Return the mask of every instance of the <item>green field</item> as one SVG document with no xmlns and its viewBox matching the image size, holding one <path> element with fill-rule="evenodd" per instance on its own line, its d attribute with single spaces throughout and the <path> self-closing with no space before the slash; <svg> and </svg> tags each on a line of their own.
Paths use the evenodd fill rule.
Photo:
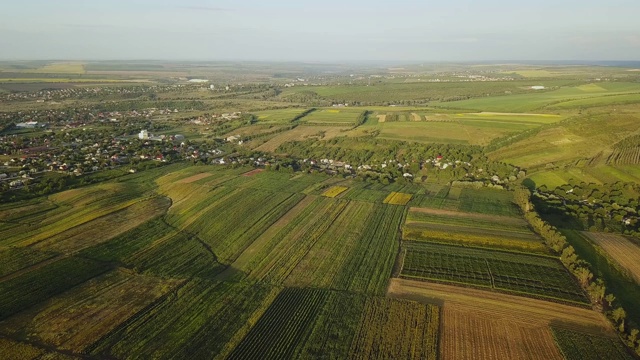
<svg viewBox="0 0 640 360">
<path fill-rule="evenodd" d="M 530 90 L 528 94 L 506 95 L 466 100 L 440 104 L 437 106 L 461 109 L 466 109 L 484 111 L 509 112 L 526 112 L 547 109 L 551 110 L 608 105 L 613 104 L 638 103 L 640 99 L 638 92 L 640 92 L 640 85 L 632 83 L 604 83 L 597 84 L 598 88 L 586 86 L 565 87 L 555 90 L 548 90 L 540 91 Z"/>
<path fill-rule="evenodd" d="M 287 109 L 269 110 L 253 112 L 252 114 L 256 116 L 259 123 L 270 124 L 286 124 L 291 122 L 297 117 L 303 113 L 308 109 L 298 108 L 285 108 Z"/>
<path fill-rule="evenodd" d="M 553 327 L 553 335 L 565 359 L 570 360 L 592 359 L 594 360 L 607 358 L 614 359 L 626 359 L 631 360 L 635 358 L 628 351 L 617 339 L 599 337 L 564 329 Z"/>
<path fill-rule="evenodd" d="M 410 205 L 418 207 L 423 207 L 468 212 L 491 214 L 509 216 L 519 216 L 520 212 L 516 205 L 513 203 L 512 194 L 508 192 L 496 190 L 486 189 L 456 188 L 447 186 L 433 185 L 428 188 L 425 194 L 419 194 L 414 197 Z M 456 189 L 458 192 L 457 196 L 455 193 Z"/>
<path fill-rule="evenodd" d="M 439 281 L 456 284 L 465 284 L 551 300 L 581 304 L 589 304 L 588 299 L 582 290 L 569 273 L 558 260 L 551 257 L 540 257 L 528 255 L 467 248 L 420 242 L 405 242 L 403 246 L 406 250 L 401 276 L 409 278 Z"/>
<path fill-rule="evenodd" d="M 355 108 L 356 109 L 346 108 L 322 108 L 324 109 L 319 109 L 302 118 L 303 123 L 329 125 L 334 124 L 338 126 L 347 125 L 355 125 L 357 118 L 364 110 Z"/>
</svg>

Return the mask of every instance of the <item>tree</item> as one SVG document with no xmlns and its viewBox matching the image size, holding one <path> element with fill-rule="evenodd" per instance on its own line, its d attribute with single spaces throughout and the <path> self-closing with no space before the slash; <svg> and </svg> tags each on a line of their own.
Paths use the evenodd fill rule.
<svg viewBox="0 0 640 360">
<path fill-rule="evenodd" d="M 588 291 L 591 297 L 596 304 L 601 304 L 602 301 L 604 297 L 606 288 L 602 280 L 603 279 L 597 279 L 597 280 L 589 285 Z"/>
<path fill-rule="evenodd" d="M 583 288 L 586 288 L 593 276 L 593 275 L 589 269 L 585 267 L 577 267 L 574 272 L 574 274 L 579 281 Z"/>
<path fill-rule="evenodd" d="M 610 293 L 605 296 L 605 300 L 607 301 L 609 309 L 610 307 L 611 309 L 613 301 L 615 301 L 615 295 L 614 295 Z"/>
<path fill-rule="evenodd" d="M 612 317 L 615 323 L 619 325 L 619 328 L 620 332 L 624 332 L 624 321 L 626 317 L 626 313 L 624 309 L 621 307 L 617 307 L 619 308 L 614 309 L 612 313 Z"/>
<path fill-rule="evenodd" d="M 634 328 L 630 332 L 630 334 L 628 338 L 631 343 L 631 344 L 635 344 L 637 337 L 640 332 L 639 330 Z"/>
<path fill-rule="evenodd" d="M 570 268 L 574 265 L 577 260 L 578 257 L 573 247 L 571 246 L 567 246 L 562 252 L 560 259 L 564 265 L 568 268 Z"/>
</svg>

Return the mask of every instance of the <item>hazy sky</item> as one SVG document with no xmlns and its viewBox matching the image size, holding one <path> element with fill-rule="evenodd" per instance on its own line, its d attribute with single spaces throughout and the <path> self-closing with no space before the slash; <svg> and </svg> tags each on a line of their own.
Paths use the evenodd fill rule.
<svg viewBox="0 0 640 360">
<path fill-rule="evenodd" d="M 0 59 L 160 59 L 237 60 L 346 61 L 373 60 L 426 61 L 520 60 L 640 60 L 640 0 L 539 0 L 535 1 L 493 0 L 388 1 L 376 0 L 265 0 L 183 0 L 3 0 L 0 15 Z"/>
</svg>

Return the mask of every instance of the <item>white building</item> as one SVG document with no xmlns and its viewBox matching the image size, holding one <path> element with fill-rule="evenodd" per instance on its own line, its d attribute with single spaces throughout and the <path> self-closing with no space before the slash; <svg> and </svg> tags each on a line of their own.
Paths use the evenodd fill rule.
<svg viewBox="0 0 640 360">
<path fill-rule="evenodd" d="M 148 140 L 149 138 L 149 134 L 147 130 L 141 130 L 141 131 L 138 135 L 139 139 L 144 140 Z"/>
</svg>

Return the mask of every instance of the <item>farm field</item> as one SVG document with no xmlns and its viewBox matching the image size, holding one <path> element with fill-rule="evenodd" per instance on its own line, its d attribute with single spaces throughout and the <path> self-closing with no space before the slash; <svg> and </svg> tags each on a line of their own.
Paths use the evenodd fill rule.
<svg viewBox="0 0 640 360">
<path fill-rule="evenodd" d="M 522 295 L 575 304 L 589 304 L 588 298 L 570 274 L 556 258 L 486 250 L 482 249 L 474 249 L 430 243 L 410 241 L 403 242 L 404 256 L 400 276 L 405 278 L 474 286 Z"/>
<path fill-rule="evenodd" d="M 315 95 L 329 100 L 365 103 L 372 102 L 392 102 L 414 100 L 422 102 L 433 101 L 451 97 L 467 96 L 474 97 L 484 96 L 488 93 L 495 95 L 503 94 L 507 91 L 518 93 L 532 90 L 524 90 L 523 87 L 532 85 L 529 81 L 499 81 L 488 83 L 484 83 L 480 86 L 462 82 L 440 83 L 401 83 L 385 82 L 369 86 L 365 85 L 335 86 L 294 87 L 283 90 L 281 98 L 291 97 L 298 94 L 311 92 Z M 552 80 L 542 80 L 540 84 L 548 86 L 558 86 L 572 83 L 572 81 Z M 458 102 L 448 102 L 444 104 L 455 104 Z"/>
<path fill-rule="evenodd" d="M 254 150 L 274 152 L 282 143 L 293 141 L 299 141 L 311 138 L 324 139 L 330 139 L 339 136 L 346 136 L 345 132 L 349 130 L 352 126 L 347 126 L 347 122 L 342 125 L 337 126 L 307 125 L 303 124 L 293 129 L 276 135 L 264 143 L 256 147 Z M 355 117 L 354 119 L 354 126 L 355 124 Z"/>
<path fill-rule="evenodd" d="M 249 359 L 259 357 L 265 359 L 295 359 L 314 358 L 323 354 L 332 358 L 371 359 L 404 358 L 409 359 L 436 359 L 439 321 L 437 307 L 432 305 L 424 305 L 412 302 L 375 298 L 370 299 L 334 292 L 312 289 L 288 288 L 282 291 L 249 333 L 231 354 L 229 359 Z M 273 340 L 265 341 L 265 337 Z"/>
<path fill-rule="evenodd" d="M 383 203 L 387 204 L 396 205 L 405 205 L 410 201 L 412 196 L 411 194 L 396 192 L 391 192 L 383 201 Z"/>
<path fill-rule="evenodd" d="M 553 336 L 561 351 L 565 359 L 570 360 L 578 360 L 587 359 L 591 360 L 604 359 L 616 359 L 631 360 L 636 357 L 630 355 L 628 350 L 616 339 L 600 337 L 556 327 L 552 327 Z"/>
<path fill-rule="evenodd" d="M 388 291 L 388 296 L 395 298 L 408 299 L 425 303 L 438 303 L 442 309 L 440 349 L 440 357 L 444 359 L 510 359 L 521 358 L 544 359 L 564 359 L 562 353 L 556 345 L 550 326 L 560 327 L 569 331 L 578 331 L 600 341 L 614 343 L 618 341 L 606 318 L 601 314 L 593 310 L 522 297 L 460 287 L 402 279 L 392 279 Z"/>
<path fill-rule="evenodd" d="M 173 295 L 151 307 L 146 308 L 122 326 L 118 327 L 90 347 L 87 351 L 94 355 L 133 359 L 144 357 L 155 357 L 160 358 L 194 356 L 212 358 L 225 358 L 269 306 L 280 290 L 255 284 L 229 283 L 220 283 L 197 279 L 192 279 L 177 288 Z"/>
<path fill-rule="evenodd" d="M 441 358 L 449 360 L 466 359 L 555 359 L 560 360 L 564 359 L 555 344 L 551 332 L 546 324 L 534 324 L 492 317 L 493 314 L 458 309 L 454 306 L 445 305 L 442 314 L 443 320 Z"/>
<path fill-rule="evenodd" d="M 355 126 L 357 118 L 364 110 L 356 108 L 353 109 L 349 108 L 323 108 L 312 112 L 301 119 L 301 121 L 310 124 L 348 126 L 347 125 Z"/>
<path fill-rule="evenodd" d="M 620 235 L 605 233 L 582 232 L 583 234 L 601 248 L 615 261 L 626 270 L 627 270 L 633 279 L 640 284 L 640 247 L 624 237 Z"/>
<path fill-rule="evenodd" d="M 427 193 L 414 195 L 410 205 L 414 207 L 438 209 L 463 212 L 503 216 L 520 216 L 520 211 L 513 202 L 512 193 L 504 191 L 485 189 L 457 188 L 459 193 L 455 194 L 451 190 L 456 188 L 449 186 L 436 185 L 428 189 Z"/>
<path fill-rule="evenodd" d="M 527 223 L 523 219 L 501 216 L 492 216 L 424 208 L 411 208 L 402 229 L 403 240 L 449 243 L 461 245 L 477 246 L 543 254 L 548 254 L 548 250 L 539 237 L 530 230 Z"/>
<path fill-rule="evenodd" d="M 473 110 L 503 112 L 528 112 L 546 109 L 575 108 L 582 106 L 597 106 L 640 101 L 637 94 L 640 90 L 640 85 L 629 83 L 600 83 L 597 88 L 581 86 L 574 86 L 564 87 L 554 90 L 538 92 L 532 90 L 527 94 L 506 95 L 472 99 L 439 104 L 441 107 Z"/>
<path fill-rule="evenodd" d="M 359 330 L 355 337 L 349 359 L 438 359 L 437 352 L 439 337 L 440 316 L 438 307 L 434 305 L 425 305 L 413 302 L 393 300 L 378 298 L 373 298 L 368 301 L 363 313 Z"/>
<path fill-rule="evenodd" d="M 323 196 L 331 198 L 334 198 L 338 196 L 349 189 L 348 187 L 340 186 L 333 186 L 322 193 Z"/>
<path fill-rule="evenodd" d="M 606 110 L 600 113 L 581 115 L 569 120 L 547 126 L 520 138 L 520 140 L 489 153 L 490 158 L 529 168 L 530 171 L 537 170 L 551 164 L 559 163 L 563 164 L 570 163 L 575 164 L 578 160 L 591 159 L 609 150 L 612 145 L 640 129 L 636 106 L 621 106 L 616 108 L 616 116 L 609 116 Z M 589 173 L 593 172 L 592 177 L 600 173 L 596 169 L 601 168 L 597 163 L 580 170 Z"/>
<path fill-rule="evenodd" d="M 343 213 L 335 221 L 335 225 L 329 229 L 297 264 L 285 281 L 286 286 L 304 286 L 321 287 L 367 294 L 380 295 L 384 294 L 397 249 L 397 231 L 404 212 L 402 208 L 366 203 L 350 202 Z"/>
<path fill-rule="evenodd" d="M 541 171 L 532 174 L 528 177 L 534 182 L 537 187 L 545 185 L 549 188 L 553 188 L 572 182 L 582 182 L 599 184 L 614 183 L 618 181 L 627 182 L 640 182 L 640 173 L 634 165 L 598 165 L 593 167 L 576 167 L 560 170 Z"/>
<path fill-rule="evenodd" d="M 176 281 L 162 281 L 158 279 L 115 272 L 90 281 L 63 295 L 52 298 L 43 304 L 20 314 L 1 324 L 2 331 L 9 335 L 28 332 L 30 339 L 47 343 L 53 345 L 58 349 L 80 351 L 101 338 L 119 325 L 122 320 L 130 317 L 178 284 Z M 94 319 L 101 319 L 98 324 L 94 323 Z"/>
<path fill-rule="evenodd" d="M 286 124 L 290 123 L 299 116 L 309 109 L 299 108 L 284 108 L 286 109 L 268 110 L 263 111 L 251 112 L 258 118 L 258 124 Z"/>
</svg>

